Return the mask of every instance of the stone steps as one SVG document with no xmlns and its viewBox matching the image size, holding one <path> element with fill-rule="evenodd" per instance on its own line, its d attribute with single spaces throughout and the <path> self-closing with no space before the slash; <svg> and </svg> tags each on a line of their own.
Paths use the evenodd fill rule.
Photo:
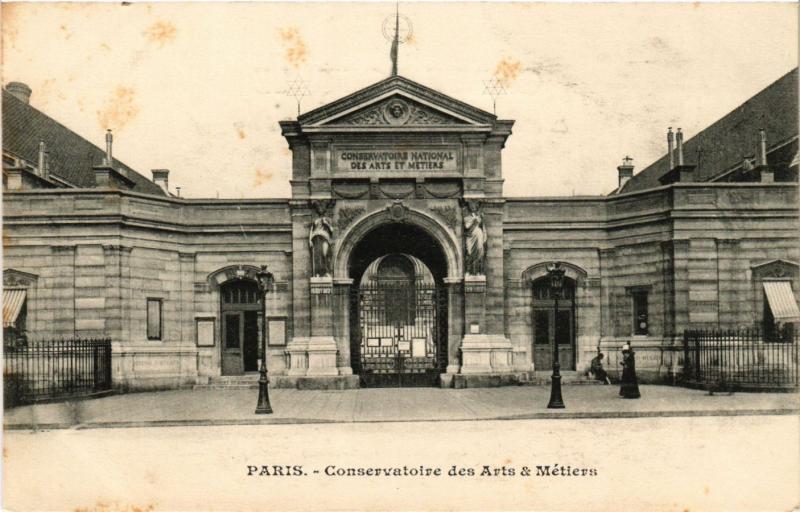
<svg viewBox="0 0 800 512">
<path fill-rule="evenodd" d="M 244 375 L 230 376 L 211 377 L 208 383 L 195 385 L 193 389 L 257 389 L 258 387 L 259 373 L 248 373 Z M 272 384 L 272 379 L 270 379 L 270 384 Z"/>
<path fill-rule="evenodd" d="M 580 373 L 573 371 L 562 371 L 561 374 L 562 379 L 561 380 L 562 385 L 603 385 L 603 383 L 588 376 L 584 373 Z M 550 385 L 551 381 L 552 370 L 546 371 L 536 371 L 531 373 L 531 378 L 528 384 L 531 385 Z"/>
</svg>

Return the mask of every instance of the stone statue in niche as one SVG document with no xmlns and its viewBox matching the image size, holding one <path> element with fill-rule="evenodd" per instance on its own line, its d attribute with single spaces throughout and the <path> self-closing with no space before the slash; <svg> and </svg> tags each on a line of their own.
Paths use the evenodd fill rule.
<svg viewBox="0 0 800 512">
<path fill-rule="evenodd" d="M 467 201 L 466 205 L 463 210 L 463 218 L 465 242 L 465 269 L 467 275 L 485 275 L 485 262 L 487 238 L 484 222 L 482 209 L 479 202 L 475 201 Z"/>
<path fill-rule="evenodd" d="M 326 277 L 331 275 L 332 261 L 332 244 L 333 232 L 331 220 L 328 215 L 330 206 L 330 202 L 326 201 L 313 201 L 312 204 L 316 213 L 316 218 L 312 221 L 309 236 L 309 244 L 312 255 L 312 277 Z"/>
</svg>

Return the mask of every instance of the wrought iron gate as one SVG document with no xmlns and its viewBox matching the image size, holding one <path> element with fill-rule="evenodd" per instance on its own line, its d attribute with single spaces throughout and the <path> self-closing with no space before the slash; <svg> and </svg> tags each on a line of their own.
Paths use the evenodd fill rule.
<svg viewBox="0 0 800 512">
<path fill-rule="evenodd" d="M 360 375 L 364 386 L 375 387 L 431 386 L 436 384 L 447 363 L 447 296 L 444 289 L 426 284 L 413 285 L 407 282 L 391 283 L 382 282 L 360 287 L 353 291 L 351 307 L 351 361 L 354 371 Z"/>
</svg>

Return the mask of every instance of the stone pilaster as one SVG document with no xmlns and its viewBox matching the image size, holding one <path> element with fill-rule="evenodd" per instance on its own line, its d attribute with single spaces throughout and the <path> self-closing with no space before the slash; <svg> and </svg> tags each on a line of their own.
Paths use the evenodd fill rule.
<svg viewBox="0 0 800 512">
<path fill-rule="evenodd" d="M 123 294 L 128 290 L 123 290 L 121 275 L 122 258 L 122 254 L 125 250 L 130 251 L 130 249 L 116 245 L 103 245 L 105 269 L 105 327 L 106 335 L 113 340 L 118 342 L 122 340 L 122 334 L 123 320 L 122 316 L 123 306 Z"/>
<path fill-rule="evenodd" d="M 486 277 L 482 276 L 466 275 L 464 279 L 464 324 L 468 334 L 486 334 Z"/>
<path fill-rule="evenodd" d="M 75 330 L 77 336 L 86 337 L 104 337 L 108 335 L 105 322 L 106 306 L 106 268 L 104 248 L 100 245 L 87 245 L 76 246 L 74 283 L 75 289 Z"/>
<path fill-rule="evenodd" d="M 308 240 L 311 217 L 307 201 L 291 201 L 292 229 L 292 311 L 293 337 L 306 338 L 310 335 L 310 322 L 309 283 L 307 278 L 311 273 L 310 249 Z"/>
<path fill-rule="evenodd" d="M 689 290 L 690 286 L 689 251 L 689 240 L 673 240 L 674 293 L 675 295 L 674 304 L 674 314 L 676 335 L 681 333 L 690 326 L 689 315 Z"/>
<path fill-rule="evenodd" d="M 195 262 L 195 254 L 191 253 L 179 252 L 179 270 L 180 302 L 179 306 L 180 310 L 180 321 L 179 325 L 180 339 L 182 343 L 195 343 L 194 328 L 194 284 Z"/>
<path fill-rule="evenodd" d="M 333 283 L 331 277 L 310 277 L 311 326 L 311 337 L 328 336 L 333 336 Z"/>
<path fill-rule="evenodd" d="M 334 337 L 333 314 L 333 283 L 331 277 L 311 277 L 310 281 L 311 325 L 311 336 L 308 340 L 308 367 L 306 375 L 311 376 L 319 376 L 338 375 L 337 360 L 337 345 Z"/>
<path fill-rule="evenodd" d="M 460 368 L 460 347 L 463 335 L 464 317 L 464 309 L 462 289 L 462 284 L 460 279 L 445 278 L 445 284 L 447 288 L 448 300 L 448 362 L 446 370 L 446 374 L 455 374 L 459 372 Z"/>
<path fill-rule="evenodd" d="M 352 375 L 352 371 L 350 349 L 350 287 L 352 284 L 352 279 L 336 279 L 334 282 L 333 309 L 334 336 L 336 341 L 337 351 L 337 367 L 340 375 Z"/>
<path fill-rule="evenodd" d="M 466 331 L 461 344 L 462 362 L 460 374 L 499 374 L 512 372 L 512 346 L 510 341 L 501 335 L 490 334 L 486 333 L 486 276 L 479 276 L 467 275 L 464 279 L 464 316 Z"/>
<path fill-rule="evenodd" d="M 54 261 L 50 264 L 56 267 L 57 273 L 54 282 L 55 291 L 54 295 L 55 301 L 61 306 L 54 309 L 54 318 L 52 327 L 47 330 L 53 333 L 62 333 L 75 335 L 75 269 L 76 245 L 53 245 L 51 249 Z"/>
</svg>

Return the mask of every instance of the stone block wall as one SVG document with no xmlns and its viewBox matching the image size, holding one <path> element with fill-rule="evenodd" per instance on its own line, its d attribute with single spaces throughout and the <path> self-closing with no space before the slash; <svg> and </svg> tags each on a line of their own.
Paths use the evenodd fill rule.
<svg viewBox="0 0 800 512">
<path fill-rule="evenodd" d="M 797 185 L 790 183 L 762 184 L 677 184 L 642 192 L 611 197 L 510 199 L 488 205 L 486 221 L 490 240 L 501 240 L 503 244 L 489 244 L 485 322 L 489 331 L 512 341 L 511 364 L 515 372 L 532 370 L 531 284 L 527 272 L 537 265 L 559 260 L 577 269 L 577 371 L 583 371 L 599 345 L 607 355 L 607 368 L 615 374 L 619 345 L 633 343 L 644 379 L 669 379 L 680 367 L 681 333 L 688 327 L 733 328 L 757 325 L 763 319 L 763 280 L 781 269 L 800 300 Z M 114 340 L 115 380 L 122 388 L 186 386 L 220 374 L 219 288 L 209 278 L 229 266 L 268 264 L 278 284 L 269 304 L 269 317 L 285 319 L 285 338 L 309 336 L 308 283 L 307 206 L 274 200 L 187 200 L 151 197 L 128 192 L 95 190 L 37 190 L 6 193 L 4 208 L 5 268 L 36 275 L 28 296 L 28 328 L 31 339 L 79 336 L 109 336 Z M 648 290 L 649 335 L 633 336 L 632 288 Z M 405 203 L 448 225 L 461 241 L 460 223 L 442 216 L 450 201 L 414 199 Z M 163 299 L 163 339 L 146 339 L 146 301 L 148 297 Z M 451 302 L 451 363 L 456 366 L 463 302 L 456 296 Z M 214 347 L 197 347 L 197 318 L 215 321 Z M 286 372 L 286 349 L 276 344 L 270 348 L 270 371 L 280 374 Z M 386 201 L 364 201 L 359 215 L 386 208 Z M 337 227 L 343 212 L 339 204 L 334 217 Z M 335 332 L 338 339 L 347 334 L 346 329 Z M 452 293 L 464 293 L 455 283 Z"/>
<path fill-rule="evenodd" d="M 507 200 L 505 212 L 504 235 L 504 259 L 505 287 L 504 326 L 506 335 L 512 342 L 514 368 L 518 370 L 542 370 L 533 366 L 532 286 L 531 277 L 541 277 L 545 265 L 558 260 L 569 266 L 568 276 L 577 280 L 575 321 L 576 333 L 576 370 L 583 371 L 595 353 L 600 336 L 601 301 L 599 248 L 603 246 L 606 236 L 603 227 L 605 209 L 602 198 L 514 199 Z M 540 269 L 532 274 L 534 268 Z"/>
<path fill-rule="evenodd" d="M 270 299 L 268 316 L 285 319 L 287 332 L 291 330 L 289 285 L 291 266 L 287 204 L 279 201 L 253 201 L 230 205 L 223 201 L 191 201 L 154 198 L 137 194 L 105 191 L 52 192 L 34 191 L 6 195 L 4 267 L 38 276 L 29 295 L 27 330 L 31 339 L 82 337 L 108 337 L 112 338 L 113 381 L 119 389 L 154 389 L 191 385 L 206 377 L 219 374 L 219 293 L 207 284 L 210 273 L 234 264 L 256 265 L 267 264 L 277 279 L 277 291 Z M 147 298 L 162 300 L 162 339 L 147 340 Z M 199 316 L 215 318 L 215 347 L 197 348 L 195 318 Z M 284 369 L 284 347 L 277 345 L 270 349 L 271 369 L 279 373 Z"/>
</svg>

